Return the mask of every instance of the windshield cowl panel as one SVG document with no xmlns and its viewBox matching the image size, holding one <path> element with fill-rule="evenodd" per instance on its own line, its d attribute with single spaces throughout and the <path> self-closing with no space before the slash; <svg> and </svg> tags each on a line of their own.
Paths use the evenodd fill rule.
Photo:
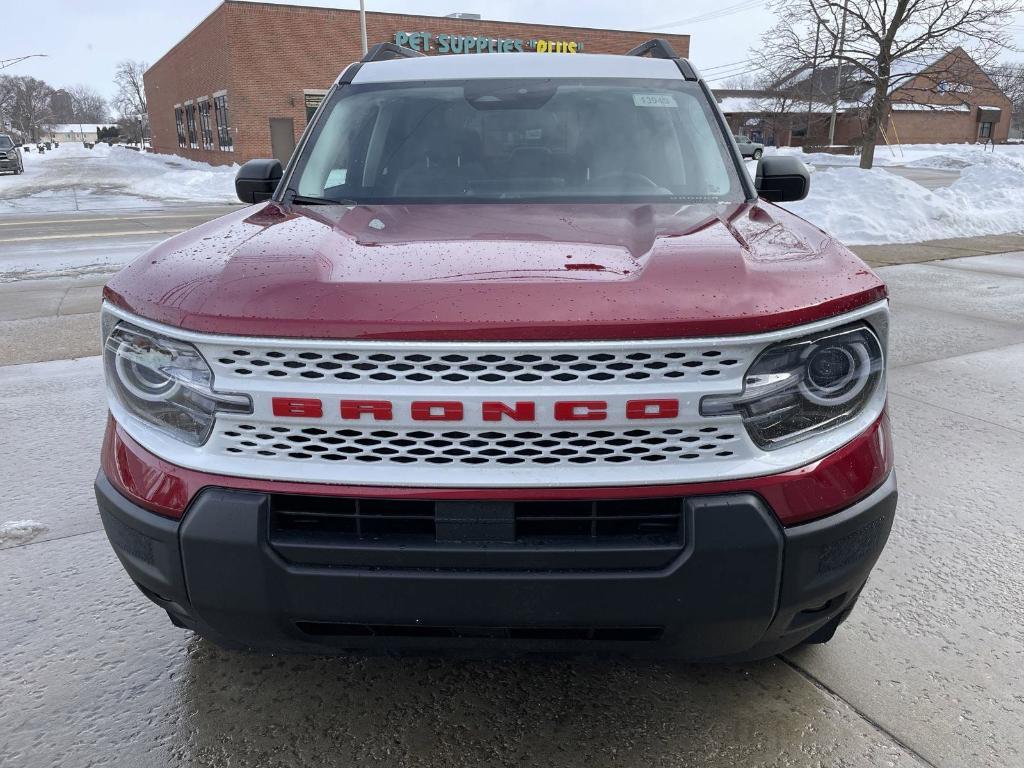
<svg viewBox="0 0 1024 768">
<path fill-rule="evenodd" d="M 712 107 L 697 84 L 677 80 L 583 79 L 516 79 L 355 85 L 339 89 L 320 116 L 287 184 L 290 194 L 371 204 L 454 203 L 712 203 L 743 202 L 745 193 L 721 131 L 716 127 Z"/>
</svg>

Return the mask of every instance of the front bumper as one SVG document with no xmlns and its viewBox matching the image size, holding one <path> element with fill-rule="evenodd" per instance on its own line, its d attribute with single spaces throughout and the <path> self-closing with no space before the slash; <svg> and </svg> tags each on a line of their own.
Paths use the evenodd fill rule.
<svg viewBox="0 0 1024 768">
<path fill-rule="evenodd" d="M 770 656 L 798 643 L 835 618 L 848 613 L 887 539 L 897 502 L 894 474 L 864 499 L 823 519 L 785 528 L 761 498 L 751 493 L 731 493 L 680 499 L 684 536 L 678 548 L 656 563 L 627 550 L 560 550 L 557 570 L 545 565 L 546 549 L 458 542 L 424 552 L 315 543 L 304 548 L 280 546 L 271 535 L 269 494 L 212 487 L 197 495 L 181 522 L 161 517 L 127 500 L 101 473 L 95 484 L 101 517 L 112 546 L 134 582 L 176 621 L 221 644 L 270 650 L 322 652 L 326 649 L 442 650 L 448 652 L 591 651 L 692 659 L 740 659 Z M 457 567 L 439 567 L 446 557 Z"/>
<path fill-rule="evenodd" d="M 20 160 L 16 157 L 11 158 L 0 158 L 0 171 L 11 171 L 18 170 L 21 166 Z"/>
</svg>

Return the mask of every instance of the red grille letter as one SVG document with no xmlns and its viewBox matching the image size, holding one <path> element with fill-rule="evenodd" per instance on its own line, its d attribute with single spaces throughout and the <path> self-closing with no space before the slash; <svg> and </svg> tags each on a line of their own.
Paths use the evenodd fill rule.
<svg viewBox="0 0 1024 768">
<path fill-rule="evenodd" d="M 364 414 L 372 416 L 376 421 L 388 421 L 393 419 L 393 409 L 390 401 L 360 401 L 342 400 L 340 404 L 341 418 L 348 420 L 360 420 Z"/>
<path fill-rule="evenodd" d="M 527 401 L 517 402 L 513 406 L 500 402 L 482 402 L 482 420 L 487 421 L 501 421 L 505 415 L 516 421 L 535 421 L 535 403 Z"/>
<path fill-rule="evenodd" d="M 679 404 L 677 399 L 651 399 L 647 400 L 631 400 L 626 403 L 626 415 L 628 419 L 647 419 L 676 418 L 679 413 Z"/>
<path fill-rule="evenodd" d="M 284 417 L 322 417 L 323 413 L 321 400 L 309 398 L 296 398 L 274 397 L 272 401 L 273 416 Z"/>
<path fill-rule="evenodd" d="M 557 421 L 580 421 L 603 420 L 607 418 L 607 403 L 603 401 L 558 401 L 554 407 L 554 416 Z"/>
<path fill-rule="evenodd" d="M 456 401 L 418 401 L 411 404 L 411 415 L 413 420 L 426 421 L 461 421 L 464 416 L 463 403 Z"/>
</svg>

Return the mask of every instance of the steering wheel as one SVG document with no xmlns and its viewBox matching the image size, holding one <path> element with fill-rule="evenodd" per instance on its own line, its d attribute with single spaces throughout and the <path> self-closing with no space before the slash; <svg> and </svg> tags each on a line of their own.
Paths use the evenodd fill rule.
<svg viewBox="0 0 1024 768">
<path fill-rule="evenodd" d="M 638 172 L 620 171 L 603 174 L 592 179 L 590 184 L 598 184 L 614 180 L 622 180 L 627 188 L 634 188 L 638 185 L 662 193 L 669 193 L 669 191 L 662 187 L 647 176 Z"/>
</svg>

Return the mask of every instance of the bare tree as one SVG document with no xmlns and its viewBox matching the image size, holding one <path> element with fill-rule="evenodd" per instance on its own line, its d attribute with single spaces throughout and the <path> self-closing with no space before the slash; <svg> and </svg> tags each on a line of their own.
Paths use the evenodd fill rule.
<svg viewBox="0 0 1024 768">
<path fill-rule="evenodd" d="M 1019 130 L 1024 129 L 1024 62 L 990 66 L 987 71 L 990 77 L 1011 102 L 1013 125 Z"/>
<path fill-rule="evenodd" d="M 80 84 L 64 89 L 71 96 L 72 107 L 71 119 L 67 122 L 96 123 L 103 123 L 109 121 L 109 114 L 107 101 L 94 89 L 86 85 Z"/>
<path fill-rule="evenodd" d="M 15 78 L 7 75 L 0 75 L 0 129 L 4 129 L 13 128 L 13 115 L 17 90 Z"/>
<path fill-rule="evenodd" d="M 937 60 L 959 46 L 983 66 L 1009 45 L 1008 26 L 1022 7 L 1022 0 L 798 0 L 770 0 L 769 6 L 778 16 L 778 23 L 763 36 L 765 46 L 778 67 L 797 71 L 813 63 L 827 61 L 849 71 L 865 85 L 866 112 L 860 167 L 871 169 L 878 137 L 889 108 L 889 95 L 894 89 L 918 76 Z"/>
<path fill-rule="evenodd" d="M 145 62 L 132 60 L 124 60 L 117 64 L 114 81 L 117 89 L 113 104 L 122 116 L 130 115 L 137 116 L 146 112 L 146 100 L 143 76 L 149 65 Z"/>
<path fill-rule="evenodd" d="M 746 73 L 725 79 L 720 85 L 715 88 L 730 90 L 752 90 L 761 87 L 761 81 L 754 73 Z"/>
<path fill-rule="evenodd" d="M 35 139 L 38 135 L 38 128 L 51 119 L 50 100 L 53 90 L 46 82 L 27 76 L 0 76 L 0 119 L 10 124 L 24 139 Z"/>
</svg>

